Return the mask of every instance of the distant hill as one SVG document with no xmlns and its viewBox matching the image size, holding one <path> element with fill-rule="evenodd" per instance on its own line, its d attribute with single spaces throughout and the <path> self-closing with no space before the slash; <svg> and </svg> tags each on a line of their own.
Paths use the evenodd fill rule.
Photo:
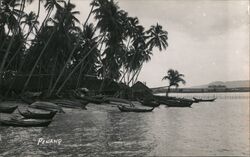
<svg viewBox="0 0 250 157">
<path fill-rule="evenodd" d="M 188 87 L 189 88 L 208 88 L 208 86 L 215 85 L 224 85 L 228 88 L 240 88 L 245 87 L 250 88 L 250 80 L 240 80 L 236 81 L 228 81 L 224 82 L 220 81 L 215 81 L 208 84 L 196 86 Z M 150 88 L 154 91 L 165 91 L 167 88 L 167 86 L 161 86 L 163 87 L 160 87 Z"/>
<path fill-rule="evenodd" d="M 246 87 L 250 88 L 250 80 L 241 80 L 237 81 L 225 81 L 227 82 L 218 81 L 212 82 L 208 84 L 197 86 L 190 87 L 193 88 L 207 88 L 208 86 L 215 85 L 224 85 L 228 88 L 237 88 Z"/>
</svg>

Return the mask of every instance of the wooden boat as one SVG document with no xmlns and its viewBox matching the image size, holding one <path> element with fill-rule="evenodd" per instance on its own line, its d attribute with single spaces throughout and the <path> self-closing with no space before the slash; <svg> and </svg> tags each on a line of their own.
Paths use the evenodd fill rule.
<svg viewBox="0 0 250 157">
<path fill-rule="evenodd" d="M 155 98 L 160 104 L 164 104 L 168 106 L 169 107 L 191 107 L 191 106 L 194 102 L 194 100 L 182 98 L 169 97 L 161 96 L 155 96 Z"/>
<path fill-rule="evenodd" d="M 48 111 L 58 111 L 60 113 L 65 113 L 61 107 L 55 104 L 50 102 L 38 101 L 34 103 L 33 102 L 30 106 L 29 104 L 29 107 L 34 108 L 40 109 Z"/>
<path fill-rule="evenodd" d="M 28 110 L 28 109 L 24 112 L 19 110 L 19 109 L 18 107 L 18 112 L 24 117 L 30 119 L 52 119 L 54 117 L 57 112 L 58 111 L 52 111 L 45 113 L 47 112 L 41 113 L 35 113 Z"/>
<path fill-rule="evenodd" d="M 167 105 L 169 107 L 192 107 L 190 106 L 194 103 L 189 101 L 174 100 L 169 100 L 167 101 L 159 101 L 159 103 Z"/>
<path fill-rule="evenodd" d="M 208 99 L 200 99 L 193 97 L 194 101 L 197 102 L 212 102 L 216 100 L 216 98 Z"/>
<path fill-rule="evenodd" d="M 1 106 L 0 104 L 0 113 L 11 113 L 15 111 L 18 106 Z"/>
<path fill-rule="evenodd" d="M 121 105 L 116 106 L 118 107 L 121 112 L 149 112 L 153 111 L 154 107 L 150 109 L 145 109 L 133 107 L 128 107 Z"/>
<path fill-rule="evenodd" d="M 160 103 L 156 101 L 140 101 L 140 103 L 144 106 L 152 107 L 156 107 L 160 106 Z"/>
<path fill-rule="evenodd" d="M 118 103 L 127 104 L 131 106 L 135 106 L 134 105 L 131 101 L 124 99 L 118 98 L 109 97 L 105 98 L 105 101 L 109 101 L 109 103 L 116 104 Z"/>
<path fill-rule="evenodd" d="M 42 119 L 44 120 L 38 119 L 23 119 L 25 118 L 19 119 L 14 118 L 10 119 L 0 119 L 0 124 L 6 126 L 22 127 L 41 127 L 48 126 L 51 122 L 53 120 L 46 120 Z"/>
<path fill-rule="evenodd" d="M 51 102 L 58 105 L 62 107 L 69 108 L 77 108 L 86 109 L 86 105 L 90 102 L 83 100 L 71 100 L 61 99 L 57 99 L 55 100 L 51 100 Z"/>
</svg>

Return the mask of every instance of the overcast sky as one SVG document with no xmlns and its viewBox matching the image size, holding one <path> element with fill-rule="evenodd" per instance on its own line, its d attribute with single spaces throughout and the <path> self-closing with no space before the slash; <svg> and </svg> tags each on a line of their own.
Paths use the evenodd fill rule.
<svg viewBox="0 0 250 157">
<path fill-rule="evenodd" d="M 149 87 L 167 86 L 167 81 L 162 81 L 162 77 L 166 74 L 168 69 L 173 68 L 184 74 L 187 83 L 185 87 L 204 84 L 214 81 L 249 80 L 249 1 L 247 0 L 220 0 L 134 0 L 117 0 L 119 7 L 128 12 L 130 16 L 137 16 L 141 24 L 147 29 L 152 25 L 158 22 L 168 33 L 169 41 L 168 39 L 169 46 L 166 51 L 159 52 L 157 49 L 154 50 L 152 60 L 144 65 L 139 78 L 140 81 L 145 81 Z M 77 5 L 75 9 L 81 12 L 79 17 L 80 21 L 84 22 L 90 9 L 90 0 L 71 0 L 71 2 Z M 36 2 L 31 7 L 36 8 Z"/>
</svg>

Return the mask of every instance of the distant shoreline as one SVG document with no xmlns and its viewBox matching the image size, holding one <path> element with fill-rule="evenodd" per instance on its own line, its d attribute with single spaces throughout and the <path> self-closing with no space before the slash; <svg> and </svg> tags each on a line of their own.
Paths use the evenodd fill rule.
<svg viewBox="0 0 250 157">
<path fill-rule="evenodd" d="M 170 89 L 170 92 L 168 93 L 222 93 L 229 92 L 227 93 L 234 92 L 250 92 L 250 87 L 243 87 L 239 88 L 231 88 L 219 89 L 203 88 L 184 88 Z M 166 89 L 161 87 L 162 88 L 151 88 L 151 90 L 152 90 L 154 94 L 161 93 L 167 92 L 166 91 Z"/>
</svg>

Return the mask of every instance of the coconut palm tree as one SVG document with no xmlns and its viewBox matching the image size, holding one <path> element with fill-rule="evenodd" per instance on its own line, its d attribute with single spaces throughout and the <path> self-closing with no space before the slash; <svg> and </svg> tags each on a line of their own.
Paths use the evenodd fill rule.
<svg viewBox="0 0 250 157">
<path fill-rule="evenodd" d="M 37 21 L 37 17 L 35 13 L 32 11 L 28 14 L 26 14 L 24 15 L 24 19 L 25 20 L 21 21 L 21 24 L 25 25 L 23 26 L 23 30 L 27 24 L 28 28 L 29 31 L 28 32 L 35 30 L 35 34 L 38 30 L 39 21 Z M 29 35 L 27 32 L 26 36 Z"/>
<path fill-rule="evenodd" d="M 28 38 L 29 34 L 33 31 L 36 31 L 33 34 L 35 35 L 38 29 L 39 22 L 37 21 L 37 17 L 35 13 L 33 12 L 28 13 L 30 14 L 25 14 L 24 16 L 24 20 L 21 21 L 21 24 L 23 24 L 23 33 L 26 26 L 30 27 L 28 29 L 28 33 L 25 34 L 23 38 L 23 43 L 27 45 L 28 43 Z M 14 55 L 12 55 L 12 56 L 8 62 L 7 67 L 6 65 L 7 70 L 8 68 L 12 62 L 16 57 L 17 55 L 21 56 L 23 55 L 21 50 L 23 50 L 24 46 L 22 45 L 20 45 L 19 48 L 18 48 L 14 51 Z"/>
<path fill-rule="evenodd" d="M 143 51 L 141 51 L 142 55 L 144 56 L 144 60 L 136 70 L 136 71 L 130 80 L 128 84 L 132 81 L 135 82 L 136 82 L 142 68 L 144 62 L 148 62 L 151 58 L 152 52 L 154 47 L 157 47 L 161 51 L 166 49 L 168 45 L 167 40 L 168 39 L 167 35 L 167 31 L 164 31 L 162 27 L 162 26 L 157 23 L 156 26 L 151 26 L 151 27 L 148 31 L 140 33 L 137 34 L 139 34 L 139 38 L 137 38 L 139 45 Z M 136 44 L 138 44 L 137 42 Z"/>
<path fill-rule="evenodd" d="M 160 26 L 157 22 L 156 26 L 151 26 L 151 28 L 145 33 L 149 34 L 148 36 L 148 40 L 147 44 L 148 44 L 150 49 L 151 49 L 152 51 L 153 47 L 158 47 L 161 52 L 163 48 L 165 50 L 166 49 L 168 45 L 167 41 L 168 37 L 167 38 L 168 32 L 163 30 L 161 24 Z"/>
<path fill-rule="evenodd" d="M 126 29 L 125 30 L 126 17 L 127 13 L 119 8 L 117 4 L 112 0 L 96 0 L 93 4 L 95 7 L 93 11 L 93 12 L 95 16 L 94 17 L 97 21 L 97 27 L 101 33 L 106 35 L 106 36 L 101 44 L 101 45 L 105 45 L 103 47 L 103 51 L 101 51 L 99 59 L 100 58 L 102 65 L 102 66 L 99 70 L 99 75 L 104 79 L 109 78 L 113 80 L 118 80 L 120 76 L 120 69 L 122 65 L 121 60 L 122 57 L 125 51 L 124 51 L 126 46 L 124 44 L 123 40 L 125 39 Z M 101 91 L 101 89 L 103 85 L 103 83 L 100 88 Z"/>
<path fill-rule="evenodd" d="M 1 4 L 0 21 L 1 36 L 0 38 L 1 42 L 0 49 L 2 53 L 1 54 L 1 58 L 0 75 L 4 74 L 4 70 L 7 62 L 8 63 L 11 56 L 12 57 L 20 44 L 20 48 L 23 48 L 23 44 L 24 42 L 21 30 L 19 23 L 22 16 L 23 16 L 23 11 L 22 13 L 21 9 L 23 6 L 19 4 L 15 1 L 7 0 L 3 0 Z M 16 8 L 20 6 L 20 10 Z M 7 28 L 7 31 L 4 29 Z"/>
<path fill-rule="evenodd" d="M 167 97 L 170 90 L 171 86 L 176 86 L 174 87 L 178 88 L 180 83 L 184 84 L 187 82 L 183 79 L 184 75 L 179 73 L 177 70 L 169 69 L 166 76 L 164 76 L 162 80 L 167 80 L 169 81 L 169 85 L 166 87 L 168 87 L 166 93 L 166 95 Z"/>
<path fill-rule="evenodd" d="M 79 51 L 79 53 L 76 53 L 75 60 L 75 65 L 80 62 L 81 59 L 85 56 L 87 52 L 91 50 L 97 42 L 97 37 L 95 37 L 95 31 L 94 26 L 91 22 L 90 24 L 86 24 L 84 28 L 83 26 L 83 30 L 81 33 L 80 40 L 81 40 L 79 48 L 77 51 Z M 85 59 L 85 62 L 82 62 L 81 68 L 80 68 L 78 76 L 76 88 L 78 88 L 80 83 L 80 79 L 82 78 L 82 74 L 86 74 L 95 75 L 96 73 L 98 61 L 98 55 L 99 51 L 96 47 Z"/>
<path fill-rule="evenodd" d="M 50 18 L 50 20 L 57 29 L 56 37 L 57 41 L 61 41 L 60 42 L 58 42 L 57 50 L 59 47 L 61 54 L 60 52 L 60 56 L 64 56 L 64 59 L 63 64 L 59 72 L 58 70 L 58 75 L 51 89 L 48 94 L 50 96 L 57 86 L 59 82 L 62 78 L 64 75 L 66 78 L 66 73 L 69 72 L 68 70 L 74 60 L 73 57 L 76 52 L 76 51 L 79 46 L 79 40 L 77 40 L 79 36 L 75 35 L 78 34 L 81 30 L 80 28 L 75 25 L 80 22 L 79 21 L 75 16 L 75 15 L 79 14 L 79 11 L 73 11 L 75 7 L 76 6 L 68 1 L 68 3 L 64 3 L 64 5 L 61 9 L 57 8 L 57 11 L 54 17 L 55 18 Z"/>
</svg>

